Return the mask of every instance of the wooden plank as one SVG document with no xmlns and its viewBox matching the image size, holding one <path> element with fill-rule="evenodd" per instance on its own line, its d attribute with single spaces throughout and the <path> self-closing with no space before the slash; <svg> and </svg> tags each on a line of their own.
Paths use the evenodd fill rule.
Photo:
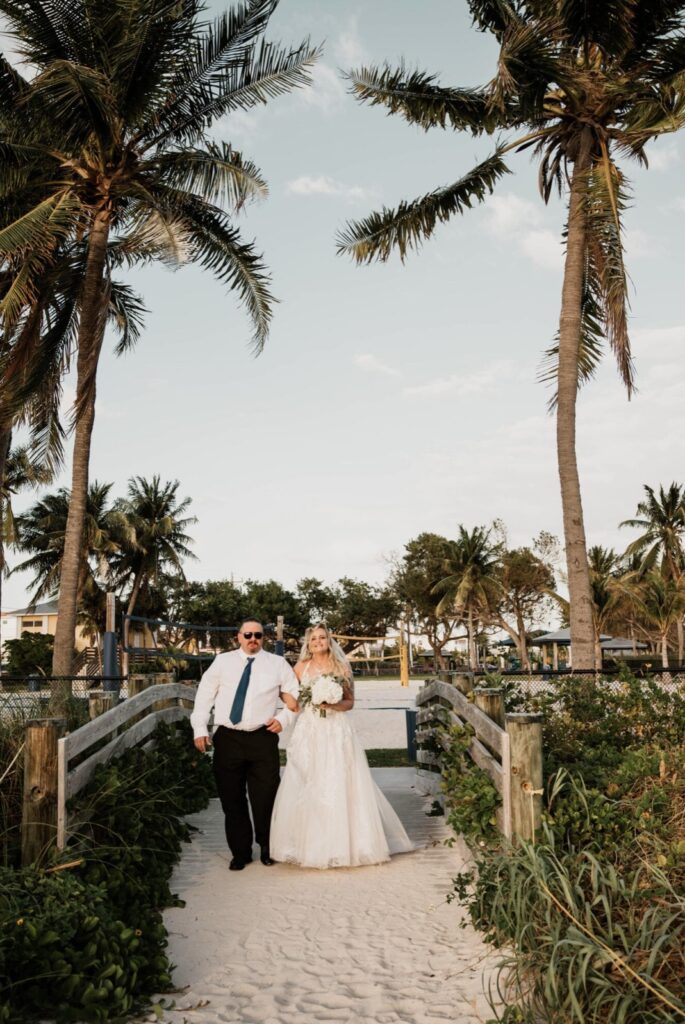
<svg viewBox="0 0 685 1024">
<path fill-rule="evenodd" d="M 173 722 L 188 717 L 189 713 L 187 709 L 175 707 L 152 713 L 112 740 L 85 760 L 68 774 L 65 790 L 65 796 L 67 800 L 71 798 L 83 788 L 92 777 L 98 764 L 105 763 L 117 754 L 142 742 L 156 727 L 159 722 Z M 151 693 L 152 689 L 144 692 Z"/>
<path fill-rule="evenodd" d="M 66 736 L 66 753 L 67 763 L 76 755 L 86 750 L 95 743 L 109 735 L 116 729 L 121 727 L 130 719 L 151 706 L 162 697 L 167 698 L 177 698 L 192 702 L 195 695 L 195 688 L 175 683 L 154 686 L 123 702 Z"/>
<path fill-rule="evenodd" d="M 488 773 L 499 795 L 502 796 L 503 790 L 503 777 L 502 768 L 500 764 L 478 740 L 474 738 L 469 749 L 472 758 L 476 765 Z"/>
<path fill-rule="evenodd" d="M 439 765 L 439 756 L 429 751 L 417 750 L 416 757 L 417 763 L 432 765 Z"/>
<path fill-rule="evenodd" d="M 474 728 L 477 737 L 491 748 L 497 755 L 501 755 L 502 745 L 502 738 L 505 731 L 501 729 L 478 709 L 466 700 L 464 704 L 458 707 L 455 712 L 450 712 L 450 719 L 454 725 L 462 725 L 465 721 Z"/>
<path fill-rule="evenodd" d="M 501 737 L 504 731 L 500 728 L 458 690 L 452 685 L 436 680 L 423 687 L 416 696 L 416 704 L 422 706 L 431 701 L 441 697 L 447 700 L 458 715 L 474 727 L 479 738 L 483 740 L 499 754 L 501 753 L 502 743 Z"/>
<path fill-rule="evenodd" d="M 57 847 L 60 851 L 66 847 L 66 829 L 67 825 L 66 816 L 66 803 L 67 773 L 68 766 L 66 757 L 65 738 L 58 739 L 58 778 L 57 801 Z"/>
<path fill-rule="evenodd" d="M 503 739 L 502 758 L 502 778 L 503 782 L 502 797 L 502 832 L 506 838 L 511 839 L 513 831 L 512 826 L 511 785 L 511 773 L 510 742 L 508 733 L 505 732 Z"/>
</svg>

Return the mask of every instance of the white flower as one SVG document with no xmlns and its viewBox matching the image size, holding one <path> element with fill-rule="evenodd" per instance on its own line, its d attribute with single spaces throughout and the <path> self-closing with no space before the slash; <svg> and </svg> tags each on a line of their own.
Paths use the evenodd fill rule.
<svg viewBox="0 0 685 1024">
<path fill-rule="evenodd" d="M 331 704 L 335 704 L 342 700 L 343 694 L 343 689 L 340 683 L 332 675 L 323 675 L 316 678 L 312 683 L 311 691 L 312 695 L 312 704 L 319 706 L 324 703 Z"/>
</svg>

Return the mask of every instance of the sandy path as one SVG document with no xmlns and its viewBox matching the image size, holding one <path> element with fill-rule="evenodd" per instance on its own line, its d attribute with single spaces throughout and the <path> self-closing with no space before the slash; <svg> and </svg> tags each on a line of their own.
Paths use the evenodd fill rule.
<svg viewBox="0 0 685 1024">
<path fill-rule="evenodd" d="M 389 1024 L 430 1024 L 447 1021 L 475 1024 L 491 1017 L 484 994 L 493 957 L 472 928 L 460 929 L 461 910 L 444 902 L 453 876 L 463 867 L 463 850 L 442 844 L 447 833 L 443 819 L 425 816 L 426 801 L 413 788 L 413 769 L 375 769 L 373 774 L 402 819 L 412 839 L 423 847 L 414 853 L 398 856 L 386 865 L 319 872 L 280 864 L 266 869 L 258 861 L 239 873 L 230 872 L 218 800 L 190 820 L 202 830 L 182 857 L 171 886 L 186 902 L 186 908 L 174 908 L 165 913 L 176 985 L 187 990 L 175 996 L 176 1007 L 163 1013 L 165 1022 L 196 1024 L 312 1024 L 326 1021 Z"/>
</svg>

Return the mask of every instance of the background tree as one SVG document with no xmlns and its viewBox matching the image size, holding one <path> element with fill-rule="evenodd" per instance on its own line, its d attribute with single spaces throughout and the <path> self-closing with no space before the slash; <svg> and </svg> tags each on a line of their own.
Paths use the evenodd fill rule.
<svg viewBox="0 0 685 1024">
<path fill-rule="evenodd" d="M 64 555 L 70 496 L 66 487 L 42 497 L 17 519 L 18 530 L 17 549 L 30 555 L 24 561 L 16 565 L 12 572 L 26 571 L 33 572 L 31 604 L 56 595 L 60 589 Z M 80 602 L 102 592 L 100 580 L 109 573 L 109 564 L 132 540 L 132 531 L 124 514 L 108 502 L 112 484 L 94 481 L 89 488 L 84 527 L 84 539 L 80 554 L 77 597 Z"/>
<path fill-rule="evenodd" d="M 95 410 L 96 378 L 110 295 L 111 270 L 116 264 L 163 258 L 176 262 L 198 262 L 240 295 L 253 319 L 255 350 L 264 344 L 272 310 L 265 269 L 252 245 L 243 241 L 226 212 L 267 191 L 258 169 L 226 145 L 212 143 L 206 131 L 215 120 L 236 109 L 247 109 L 308 82 L 307 72 L 316 55 L 307 42 L 290 51 L 260 41 L 279 0 L 252 0 L 208 25 L 200 22 L 200 0 L 76 0 L 68 6 L 33 0 L 0 0 L 0 11 L 6 18 L 22 59 L 37 71 L 29 82 L 4 64 L 6 88 L 1 99 L 26 115 L 3 119 L 3 161 L 0 173 L 0 197 L 30 190 L 34 204 L 30 211 L 0 225 L 0 254 L 12 278 L 0 305 L 1 326 L 9 334 L 30 301 L 64 240 L 82 240 L 86 250 L 86 268 L 80 292 L 74 439 L 70 506 L 64 548 L 53 673 L 70 674 L 88 483 L 88 469 Z M 109 244 L 116 232 L 116 257 Z"/>
<path fill-rule="evenodd" d="M 337 634 L 341 636 L 340 643 L 345 652 L 349 653 L 359 646 L 359 641 L 344 639 L 348 637 L 365 637 L 371 638 L 385 637 L 389 629 L 395 626 L 402 612 L 402 606 L 393 590 L 386 586 L 373 586 L 363 581 L 343 576 L 331 588 L 334 601 L 327 620 L 328 626 Z"/>
<path fill-rule="evenodd" d="M 137 475 L 129 480 L 127 498 L 116 503 L 116 508 L 125 518 L 132 534 L 130 543 L 120 549 L 114 560 L 113 571 L 119 587 L 130 585 L 130 589 L 123 629 L 124 649 L 128 648 L 129 630 L 129 616 L 133 615 L 142 587 L 152 591 L 159 590 L 162 575 L 173 573 L 184 578 L 183 561 L 195 557 L 190 549 L 192 539 L 186 530 L 198 520 L 185 514 L 191 503 L 191 498 L 178 499 L 179 480 L 163 483 L 157 474 L 150 481 Z M 128 658 L 125 654 L 124 674 L 128 674 Z"/>
<path fill-rule="evenodd" d="M 433 234 L 438 224 L 484 200 L 509 170 L 503 159 L 508 151 L 530 149 L 539 157 L 539 186 L 546 203 L 555 188 L 568 195 L 568 210 L 564 233 L 566 252 L 557 343 L 548 351 L 550 365 L 545 377 L 554 381 L 557 424 L 557 457 L 562 501 L 574 667 L 591 670 L 595 659 L 590 581 L 576 450 L 576 406 L 578 386 L 594 374 L 605 338 L 616 357 L 620 374 L 630 395 L 633 377 L 627 321 L 627 276 L 623 260 L 622 217 L 628 198 L 628 184 L 616 156 L 631 157 L 646 165 L 645 146 L 652 139 L 681 128 L 685 120 L 685 49 L 682 42 L 685 4 L 680 0 L 620 0 L 592 4 L 582 0 L 467 0 L 476 28 L 493 36 L 499 48 L 495 77 L 482 88 L 445 88 L 431 74 L 386 66 L 362 68 L 349 73 L 352 90 L 358 100 L 381 106 L 426 130 L 436 127 L 469 132 L 475 136 L 516 130 L 521 133 L 510 142 L 499 141 L 493 153 L 456 182 L 352 224 L 339 237 L 339 251 L 350 254 L 360 263 L 387 259 L 394 249 L 403 259 Z"/>
<path fill-rule="evenodd" d="M 685 487 L 673 481 L 666 491 L 661 485 L 657 493 L 649 485 L 644 485 L 645 498 L 638 503 L 635 518 L 625 520 L 619 525 L 641 531 L 639 536 L 627 546 L 626 553 L 627 558 L 635 557 L 639 558 L 639 572 L 644 573 L 657 568 L 665 578 L 678 582 L 682 581 L 685 570 Z M 682 616 L 676 622 L 678 641 L 678 664 L 683 664 L 685 643 Z"/>
<path fill-rule="evenodd" d="M 51 474 L 44 464 L 36 462 L 32 457 L 28 446 L 20 446 L 4 453 L 0 453 L 0 608 L 2 601 L 2 582 L 7 573 L 6 550 L 8 545 L 16 545 L 18 538 L 17 528 L 12 506 L 12 497 L 22 490 L 50 482 Z M 0 433 L 0 445 L 11 443 L 11 431 Z M 2 650 L 2 640 L 0 632 L 0 650 Z"/>
<path fill-rule="evenodd" d="M 500 591 L 492 621 L 506 631 L 516 645 L 522 669 L 529 672 L 531 668 L 527 644 L 527 635 L 536 623 L 540 612 L 548 606 L 547 600 L 556 587 L 553 569 L 528 547 L 514 549 L 501 549 L 498 556 L 497 569 Z"/>
<path fill-rule="evenodd" d="M 663 575 L 657 571 L 652 570 L 643 578 L 640 590 L 644 616 L 647 624 L 652 627 L 661 651 L 662 666 L 667 670 L 669 666 L 668 645 L 669 633 L 682 618 L 685 611 L 685 589 L 681 581 Z"/>
<path fill-rule="evenodd" d="M 391 585 L 401 605 L 410 609 L 411 617 L 420 633 L 425 635 L 434 653 L 436 663 L 445 668 L 445 662 L 442 652 L 445 645 L 456 637 L 460 617 L 446 609 L 442 615 L 436 612 L 435 587 L 445 575 L 445 566 L 450 556 L 450 542 L 444 537 L 431 533 L 423 533 L 406 543 L 404 554 L 395 567 L 391 579 Z"/>
<path fill-rule="evenodd" d="M 464 622 L 467 634 L 469 667 L 473 671 L 478 668 L 479 663 L 476 639 L 480 622 L 489 622 L 501 598 L 501 585 L 497 570 L 498 548 L 490 542 L 490 531 L 484 527 L 475 527 L 470 533 L 460 523 L 458 539 L 449 542 L 448 553 L 444 563 L 444 576 L 434 587 L 437 615 L 442 615 L 448 610 Z"/>
</svg>

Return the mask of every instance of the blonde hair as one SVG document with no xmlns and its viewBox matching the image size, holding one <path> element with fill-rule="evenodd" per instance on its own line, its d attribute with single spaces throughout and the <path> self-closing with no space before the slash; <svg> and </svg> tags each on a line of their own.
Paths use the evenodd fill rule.
<svg viewBox="0 0 685 1024">
<path fill-rule="evenodd" d="M 306 629 L 299 658 L 299 662 L 306 662 L 312 659 L 312 653 L 309 646 L 312 636 L 316 630 L 324 630 L 328 645 L 328 653 L 329 670 L 333 675 L 342 676 L 348 680 L 352 678 L 351 668 L 342 649 L 333 636 L 331 631 L 325 623 L 321 622 L 312 625 Z"/>
</svg>

